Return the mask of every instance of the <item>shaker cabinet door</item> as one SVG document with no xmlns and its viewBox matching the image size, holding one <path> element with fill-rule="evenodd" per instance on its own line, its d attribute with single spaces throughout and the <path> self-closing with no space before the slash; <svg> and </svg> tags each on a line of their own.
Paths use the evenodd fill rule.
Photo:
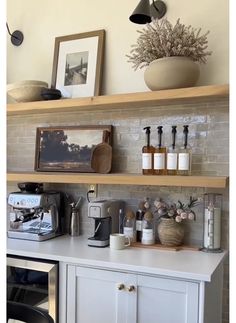
<svg viewBox="0 0 236 323">
<path fill-rule="evenodd" d="M 182 281 L 170 279 L 151 277 L 138 275 L 138 279 L 137 286 L 138 284 L 137 297 L 137 323 L 198 323 L 198 284 L 196 283 Z"/>
<path fill-rule="evenodd" d="M 199 295 L 199 283 L 178 280 L 159 277 L 155 277 L 104 270 L 68 265 L 67 278 L 68 276 L 67 293 L 67 318 L 66 323 L 198 323 Z"/>
<path fill-rule="evenodd" d="M 129 300 L 130 296 L 122 286 L 125 285 L 125 281 L 126 274 L 122 273 L 103 270 L 80 267 L 72 266 L 68 266 L 67 307 L 67 323 L 125 323 L 134 322 L 132 318 L 130 322 L 126 320 L 131 314 L 126 312 L 131 310 L 127 304 L 127 302 L 134 306 L 136 301 Z"/>
</svg>

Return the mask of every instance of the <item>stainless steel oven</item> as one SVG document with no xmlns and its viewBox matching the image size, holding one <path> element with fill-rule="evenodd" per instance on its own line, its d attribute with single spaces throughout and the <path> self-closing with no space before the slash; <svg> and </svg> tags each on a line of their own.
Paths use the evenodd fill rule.
<svg viewBox="0 0 236 323">
<path fill-rule="evenodd" d="M 58 323 L 58 276 L 59 266 L 58 262 L 39 259 L 20 257 L 11 255 L 7 255 L 7 299 L 10 300 L 27 304 L 43 308 L 49 313 L 54 320 L 55 323 Z"/>
</svg>

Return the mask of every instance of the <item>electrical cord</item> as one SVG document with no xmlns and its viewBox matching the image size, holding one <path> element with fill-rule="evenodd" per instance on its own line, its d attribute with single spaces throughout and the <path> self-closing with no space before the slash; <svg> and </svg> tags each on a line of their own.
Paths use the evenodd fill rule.
<svg viewBox="0 0 236 323">
<path fill-rule="evenodd" d="M 155 2 L 156 1 L 152 0 L 153 7 L 155 8 L 157 12 L 161 12 L 160 11 L 155 4 Z"/>
<path fill-rule="evenodd" d="M 7 22 L 6 24 L 7 30 L 9 35 L 14 38 L 18 40 L 21 40 L 19 38 L 11 33 Z"/>
<path fill-rule="evenodd" d="M 90 202 L 89 195 L 89 194 L 94 193 L 94 190 L 90 190 L 88 191 L 87 192 L 87 196 L 86 194 L 87 198 L 87 201 Z"/>
</svg>

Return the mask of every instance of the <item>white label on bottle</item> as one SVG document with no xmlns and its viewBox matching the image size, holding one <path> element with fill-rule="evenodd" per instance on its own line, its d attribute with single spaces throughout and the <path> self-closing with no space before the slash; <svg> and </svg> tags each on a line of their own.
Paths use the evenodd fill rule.
<svg viewBox="0 0 236 323">
<path fill-rule="evenodd" d="M 179 158 L 178 169 L 181 170 L 189 170 L 189 162 L 190 158 L 189 153 L 179 153 Z"/>
<path fill-rule="evenodd" d="M 150 153 L 142 153 L 142 169 L 152 169 L 152 154 Z"/>
<path fill-rule="evenodd" d="M 150 243 L 148 244 L 154 243 L 154 236 L 153 229 L 143 229 L 142 232 L 142 243 L 146 244 Z"/>
<path fill-rule="evenodd" d="M 136 231 L 141 231 L 142 229 L 142 221 L 140 220 L 136 220 Z"/>
<path fill-rule="evenodd" d="M 134 237 L 134 231 L 132 227 L 131 228 L 129 227 L 124 227 L 123 231 L 124 235 L 130 237 L 128 238 L 133 239 Z"/>
<path fill-rule="evenodd" d="M 165 154 L 163 153 L 154 153 L 154 169 L 159 170 L 165 169 Z"/>
<path fill-rule="evenodd" d="M 168 153 L 167 156 L 167 169 L 170 170 L 177 170 L 177 153 Z"/>
</svg>

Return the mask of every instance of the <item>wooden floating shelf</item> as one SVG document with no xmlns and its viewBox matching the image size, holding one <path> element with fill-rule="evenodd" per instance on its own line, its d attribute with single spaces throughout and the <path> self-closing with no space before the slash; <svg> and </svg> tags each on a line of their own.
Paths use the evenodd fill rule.
<svg viewBox="0 0 236 323">
<path fill-rule="evenodd" d="M 212 85 L 186 88 L 166 90 L 120 94 L 89 97 L 70 99 L 65 99 L 46 101 L 40 101 L 20 103 L 10 104 L 7 105 L 7 115 L 36 114 L 60 112 L 91 111 L 96 111 L 97 109 L 120 108 L 128 108 L 132 107 L 137 108 L 156 106 L 167 104 L 171 104 L 191 102 L 201 102 L 205 100 L 213 100 L 221 98 L 228 98 L 229 94 L 229 85 Z"/>
<path fill-rule="evenodd" d="M 113 173 L 109 174 L 85 173 L 71 173 L 49 172 L 9 172 L 7 175 L 7 182 L 28 182 L 55 183 L 78 184 L 89 184 L 93 183 L 97 184 L 126 185 L 137 185 L 160 186 L 194 187 L 225 188 L 227 185 L 228 178 L 225 176 L 164 176 L 158 176 L 152 175 L 150 176 L 138 174 L 127 174 L 123 173 L 121 174 Z"/>
</svg>

